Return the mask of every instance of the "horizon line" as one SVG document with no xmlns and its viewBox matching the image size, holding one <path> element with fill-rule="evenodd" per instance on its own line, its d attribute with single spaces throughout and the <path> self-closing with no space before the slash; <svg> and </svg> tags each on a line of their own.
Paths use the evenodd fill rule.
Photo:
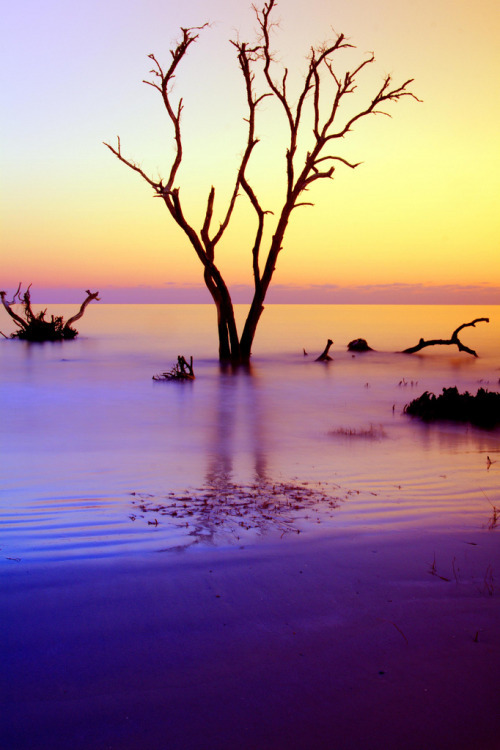
<svg viewBox="0 0 500 750">
<path fill-rule="evenodd" d="M 313 284 L 301 286 L 278 284 L 271 286 L 266 298 L 266 304 L 363 304 L 411 305 L 420 304 L 443 305 L 492 305 L 500 304 L 500 286 L 485 284 L 455 285 L 451 284 L 393 283 L 388 284 L 341 285 L 329 284 Z M 129 286 L 105 285 L 99 289 L 100 299 L 103 304 L 213 304 L 212 298 L 203 284 L 178 284 L 167 282 L 162 284 Z M 74 285 L 56 287 L 43 284 L 37 287 L 34 283 L 30 291 L 33 304 L 77 304 L 83 301 L 85 292 Z M 251 304 L 253 289 L 250 285 L 236 284 L 230 288 L 233 304 Z"/>
</svg>

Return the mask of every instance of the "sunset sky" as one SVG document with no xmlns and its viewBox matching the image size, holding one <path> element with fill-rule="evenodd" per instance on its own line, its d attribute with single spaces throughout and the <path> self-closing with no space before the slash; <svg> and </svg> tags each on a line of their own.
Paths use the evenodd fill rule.
<svg viewBox="0 0 500 750">
<path fill-rule="evenodd" d="M 166 64 L 180 27 L 209 23 L 177 75 L 173 97 L 182 96 L 185 160 L 177 178 L 189 220 L 199 229 L 210 185 L 216 186 L 216 217 L 222 217 L 245 140 L 245 93 L 230 38 L 253 41 L 256 21 L 248 0 L 88 0 L 84 3 L 58 0 L 19 0 L 4 6 L 2 51 L 1 202 L 2 290 L 14 291 L 19 281 L 32 282 L 35 301 L 78 301 L 84 289 L 101 290 L 103 302 L 150 302 L 209 301 L 199 263 L 186 239 L 144 181 L 116 160 L 102 142 L 121 138 L 123 154 L 139 162 L 152 178 L 168 174 L 173 152 L 172 131 L 157 91 L 142 83 L 150 68 L 149 52 Z M 341 143 L 337 154 L 363 164 L 354 171 L 339 165 L 333 181 L 317 181 L 306 198 L 316 205 L 296 210 L 279 260 L 271 301 L 500 303 L 500 99 L 498 95 L 500 19 L 497 0 L 417 0 L 342 0 L 280 0 L 275 17 L 281 22 L 272 39 L 277 55 L 289 69 L 290 90 L 301 82 L 309 47 L 343 32 L 358 49 L 338 54 L 339 65 L 353 67 L 373 50 L 377 60 L 359 81 L 359 109 L 364 108 L 386 73 L 398 83 L 414 77 L 412 89 L 423 103 L 407 98 L 388 108 L 393 117 L 368 117 Z M 257 133 L 260 140 L 250 174 L 264 208 L 277 209 L 283 189 L 286 124 L 279 108 L 266 98 L 260 106 Z M 239 302 L 248 299 L 254 218 L 242 196 L 226 239 L 215 259 Z M 309 133 L 305 127 L 303 148 L 308 149 Z"/>
</svg>

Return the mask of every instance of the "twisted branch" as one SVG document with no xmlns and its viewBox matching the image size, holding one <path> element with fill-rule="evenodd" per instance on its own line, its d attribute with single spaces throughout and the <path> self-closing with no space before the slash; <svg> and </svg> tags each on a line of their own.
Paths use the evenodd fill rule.
<svg viewBox="0 0 500 750">
<path fill-rule="evenodd" d="M 458 333 L 463 329 L 467 327 L 475 327 L 475 324 L 479 322 L 489 322 L 489 318 L 477 318 L 469 323 L 465 323 L 459 326 L 452 334 L 450 338 L 446 340 L 442 339 L 430 340 L 426 341 L 422 338 L 420 339 L 418 344 L 412 347 L 406 349 L 401 353 L 415 353 L 428 346 L 441 345 L 456 345 L 459 350 L 470 354 L 475 357 L 478 357 L 477 353 L 462 343 L 458 337 Z"/>
<path fill-rule="evenodd" d="M 93 293 L 89 291 L 91 290 L 86 290 L 87 296 L 81 305 L 80 309 L 77 314 L 72 317 L 66 321 L 64 328 L 67 330 L 71 329 L 73 323 L 74 323 L 82 317 L 88 304 L 93 300 L 100 301 L 99 292 Z"/>
</svg>

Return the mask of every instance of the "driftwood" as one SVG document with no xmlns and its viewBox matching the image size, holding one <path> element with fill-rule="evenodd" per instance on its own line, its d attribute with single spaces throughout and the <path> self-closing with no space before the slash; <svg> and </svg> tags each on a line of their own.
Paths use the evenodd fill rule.
<svg viewBox="0 0 500 750">
<path fill-rule="evenodd" d="M 425 421 L 446 420 L 465 422 L 487 428 L 491 428 L 500 423 L 500 393 L 492 392 L 482 388 L 478 389 L 476 395 L 472 395 L 468 392 L 460 394 L 456 387 L 444 388 L 442 394 L 437 396 L 427 391 L 404 407 L 404 413 L 418 417 Z"/>
<path fill-rule="evenodd" d="M 474 357 L 478 357 L 476 352 L 463 344 L 458 337 L 459 332 L 464 328 L 469 327 L 474 327 L 477 322 L 489 322 L 489 318 L 477 318 L 469 323 L 465 323 L 461 325 L 454 331 L 449 339 L 443 339 L 425 340 L 421 338 L 418 344 L 412 347 L 405 349 L 400 353 L 415 353 L 428 346 L 443 345 L 456 345 L 459 350 L 473 355 Z M 347 346 L 347 350 L 353 352 L 360 352 L 373 351 L 365 339 L 359 338 L 350 342 Z"/>
<path fill-rule="evenodd" d="M 21 292 L 21 282 L 11 302 L 6 300 L 7 293 L 0 290 L 0 298 L 3 306 L 18 328 L 10 337 L 35 342 L 67 340 L 73 339 L 78 335 L 78 331 L 73 327 L 73 323 L 82 317 L 88 304 L 93 300 L 99 300 L 99 292 L 93 293 L 86 289 L 87 297 L 81 305 L 79 312 L 65 322 L 62 316 L 51 315 L 50 321 L 45 319 L 46 309 L 36 313 L 32 310 L 30 293 L 31 283 L 25 291 Z M 24 309 L 24 317 L 16 313 L 11 306 L 15 304 L 21 304 Z"/>
<path fill-rule="evenodd" d="M 470 326 L 475 327 L 475 324 L 479 322 L 489 322 L 489 318 L 477 318 L 469 323 L 465 323 L 459 326 L 452 334 L 450 338 L 446 340 L 442 339 L 431 340 L 425 341 L 422 337 L 418 344 L 412 347 L 406 349 L 401 353 L 415 353 L 428 346 L 441 345 L 456 345 L 459 350 L 470 354 L 477 358 L 478 356 L 476 352 L 463 344 L 458 337 L 458 333 L 463 329 Z"/>
<path fill-rule="evenodd" d="M 330 348 L 333 343 L 332 339 L 328 339 L 324 350 L 321 355 L 317 357 L 315 361 L 331 361 L 332 357 L 328 354 Z"/>
<path fill-rule="evenodd" d="M 348 351 L 361 352 L 374 351 L 368 344 L 366 340 L 362 338 L 358 338 L 350 342 L 347 347 Z"/>
<path fill-rule="evenodd" d="M 173 380 L 179 380 L 183 381 L 188 380 L 194 380 L 195 378 L 193 367 L 193 356 L 190 357 L 190 361 L 189 364 L 183 356 L 178 356 L 176 364 L 172 367 L 170 371 L 164 372 L 153 376 L 152 379 L 156 381 Z"/>
</svg>

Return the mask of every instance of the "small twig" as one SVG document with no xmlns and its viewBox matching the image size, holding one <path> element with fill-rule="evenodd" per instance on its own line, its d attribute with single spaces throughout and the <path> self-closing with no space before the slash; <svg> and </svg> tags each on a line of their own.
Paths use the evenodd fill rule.
<svg viewBox="0 0 500 750">
<path fill-rule="evenodd" d="M 494 596 L 494 581 L 492 565 L 490 563 L 486 570 L 484 578 L 483 587 L 482 591 L 490 596 Z"/>
<path fill-rule="evenodd" d="M 438 574 L 436 565 L 436 561 L 435 552 L 433 562 L 428 572 L 432 575 L 446 582 L 450 582 L 450 579 L 445 577 Z"/>
<path fill-rule="evenodd" d="M 395 623 L 393 621 L 387 620 L 387 622 L 388 622 L 394 626 L 395 628 L 401 635 L 407 644 L 409 645 L 409 642 L 406 636 L 399 626 Z"/>
</svg>

